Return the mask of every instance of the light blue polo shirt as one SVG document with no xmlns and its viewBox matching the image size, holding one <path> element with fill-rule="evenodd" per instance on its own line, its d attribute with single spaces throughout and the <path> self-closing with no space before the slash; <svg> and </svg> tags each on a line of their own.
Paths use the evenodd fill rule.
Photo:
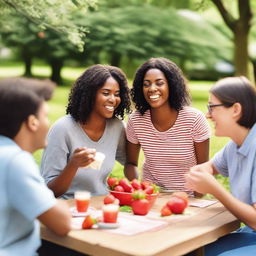
<svg viewBox="0 0 256 256">
<path fill-rule="evenodd" d="M 217 170 L 224 176 L 229 177 L 230 181 L 230 187 L 232 195 L 244 203 L 251 204 L 256 203 L 256 123 L 252 128 L 241 146 L 239 148 L 232 140 L 220 151 L 215 155 L 213 159 L 213 163 Z"/>
<path fill-rule="evenodd" d="M 0 256 L 31 256 L 36 254 L 36 251 L 40 245 L 40 234 L 39 223 L 36 219 L 37 217 L 55 205 L 56 201 L 52 192 L 47 188 L 36 164 L 31 154 L 21 149 L 15 142 L 8 138 L 0 135 Z"/>
</svg>

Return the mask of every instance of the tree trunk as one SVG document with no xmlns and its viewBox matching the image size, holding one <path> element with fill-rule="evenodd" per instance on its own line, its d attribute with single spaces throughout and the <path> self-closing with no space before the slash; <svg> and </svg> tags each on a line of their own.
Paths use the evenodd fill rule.
<svg viewBox="0 0 256 256">
<path fill-rule="evenodd" d="M 25 65 L 24 67 L 25 69 L 23 76 L 30 77 L 32 77 L 32 70 L 31 72 L 32 64 L 32 57 L 29 55 L 31 54 L 25 53 L 23 55 L 24 66 Z"/>
<path fill-rule="evenodd" d="M 111 56 L 111 58 L 110 62 L 112 66 L 120 67 L 118 66 L 120 66 L 121 58 L 121 54 L 113 52 Z"/>
<path fill-rule="evenodd" d="M 51 75 L 50 79 L 58 84 L 61 84 L 62 83 L 61 70 L 63 66 L 63 60 L 57 59 L 51 59 L 50 61 L 51 71 Z"/>
<path fill-rule="evenodd" d="M 238 23 L 233 32 L 234 32 L 234 57 L 235 71 L 235 75 L 239 76 L 242 75 L 248 77 L 249 77 L 249 63 L 248 44 L 248 30 L 244 28 L 243 27 L 243 26 L 239 24 Z"/>
<path fill-rule="evenodd" d="M 253 67 L 253 74 L 256 81 L 256 59 L 252 59 L 254 60 L 251 60 Z M 256 86 L 256 83 L 255 84 Z"/>
</svg>

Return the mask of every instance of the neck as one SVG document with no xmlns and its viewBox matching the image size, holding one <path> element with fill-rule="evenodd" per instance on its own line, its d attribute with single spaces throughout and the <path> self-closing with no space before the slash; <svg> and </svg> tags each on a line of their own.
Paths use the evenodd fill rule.
<svg viewBox="0 0 256 256">
<path fill-rule="evenodd" d="M 240 147 L 243 143 L 250 131 L 250 129 L 245 127 L 243 127 L 239 125 L 235 126 L 237 127 L 232 128 L 232 131 L 230 136 L 229 137 Z"/>
<path fill-rule="evenodd" d="M 161 131 L 165 131 L 172 127 L 176 120 L 178 115 L 178 112 L 174 109 L 173 109 L 168 105 L 169 106 L 164 106 L 160 108 L 151 109 L 150 111 L 151 113 L 151 120 L 157 130 Z"/>
<path fill-rule="evenodd" d="M 106 123 L 106 119 L 97 117 L 98 116 L 93 116 L 91 115 L 85 123 L 86 124 L 81 124 L 81 126 L 82 128 L 87 130 L 91 130 L 91 129 L 95 131 L 103 131 L 105 129 Z"/>
<path fill-rule="evenodd" d="M 26 133 L 22 131 L 21 131 L 14 137 L 13 141 L 14 140 L 17 145 L 19 145 L 20 148 L 25 151 L 32 153 L 36 150 L 33 146 L 33 139 Z"/>
</svg>

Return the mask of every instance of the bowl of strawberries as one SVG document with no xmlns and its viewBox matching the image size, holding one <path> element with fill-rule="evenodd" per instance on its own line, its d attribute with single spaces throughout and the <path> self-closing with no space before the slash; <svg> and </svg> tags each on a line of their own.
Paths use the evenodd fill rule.
<svg viewBox="0 0 256 256">
<path fill-rule="evenodd" d="M 154 184 L 148 181 L 140 181 L 136 179 L 129 181 L 125 178 L 123 178 L 119 180 L 117 178 L 113 177 L 109 177 L 107 180 L 110 192 L 113 196 L 119 200 L 120 207 L 121 206 L 126 205 L 131 206 L 134 201 L 138 198 L 142 198 L 143 197 L 149 201 L 149 209 L 152 207 L 156 200 L 159 194 L 158 191 L 158 187 Z"/>
</svg>

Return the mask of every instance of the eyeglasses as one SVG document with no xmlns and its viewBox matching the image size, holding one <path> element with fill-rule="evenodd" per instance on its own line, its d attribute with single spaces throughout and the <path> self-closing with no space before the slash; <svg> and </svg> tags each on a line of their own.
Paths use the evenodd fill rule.
<svg viewBox="0 0 256 256">
<path fill-rule="evenodd" d="M 209 113 L 211 114 L 212 112 L 212 108 L 220 106 L 225 106 L 225 104 L 221 103 L 223 104 L 208 104 L 207 107 Z"/>
</svg>

